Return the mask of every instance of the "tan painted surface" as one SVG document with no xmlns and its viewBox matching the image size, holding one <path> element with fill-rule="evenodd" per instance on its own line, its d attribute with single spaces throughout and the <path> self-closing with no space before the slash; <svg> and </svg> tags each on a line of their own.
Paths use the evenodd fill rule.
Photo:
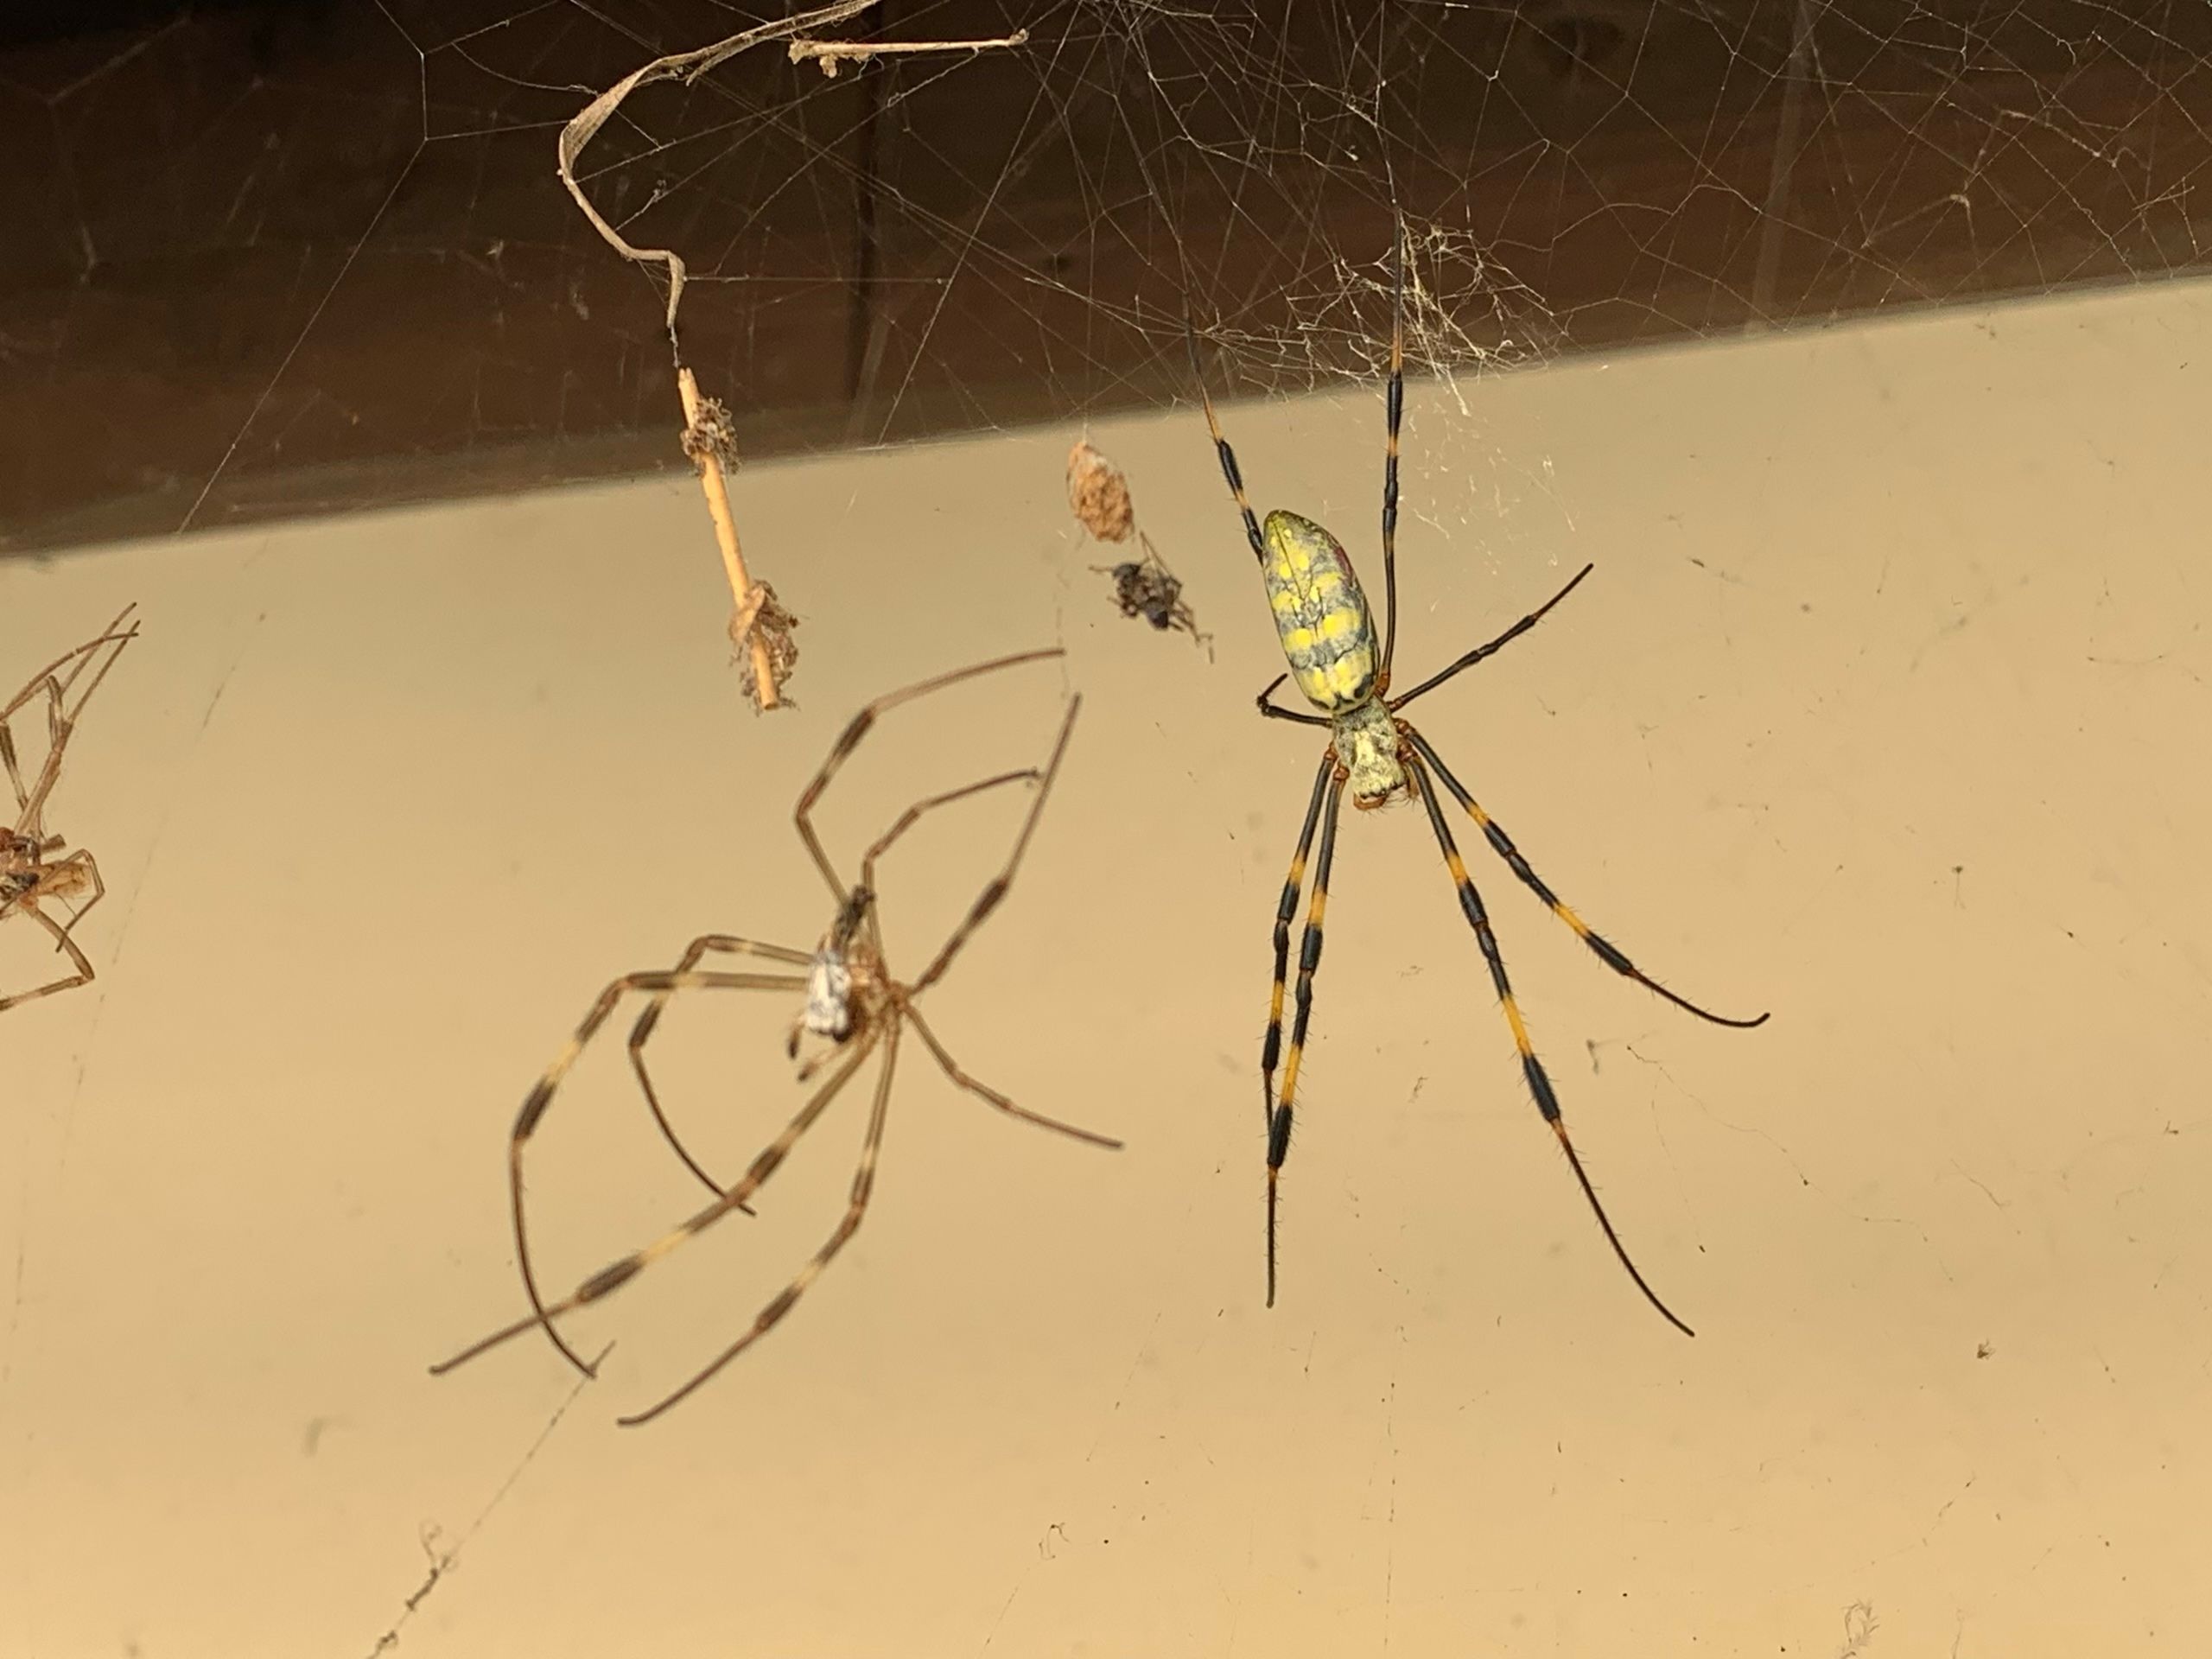
<svg viewBox="0 0 2212 1659">
<path fill-rule="evenodd" d="M 728 667 L 721 575 L 695 491 L 671 481 L 0 567 L 0 680 L 141 601 L 146 628 L 94 705 L 52 817 L 99 853 L 114 893 L 83 932 L 100 981 L 0 1022 L 0 1653 L 365 1655 L 451 1552 L 400 1636 L 406 1654 L 1838 1654 L 1873 1611 L 1868 1656 L 2204 1652 L 2212 1617 L 2187 1586 L 2212 1466 L 2212 882 L 2202 461 L 2212 290 L 2173 288 L 1595 364 L 1410 397 L 1401 683 L 1492 634 L 1593 558 L 1595 575 L 1533 634 L 1420 706 L 1423 728 L 1567 903 L 1685 995 L 1774 1020 L 1750 1034 L 1707 1028 L 1611 975 L 1461 830 L 1581 1149 L 1644 1272 L 1700 1334 L 1669 1331 L 1615 1266 L 1516 1077 L 1510 1039 L 1420 814 L 1404 805 L 1344 823 L 1299 1137 L 1286 1173 L 1282 1304 L 1262 1311 L 1257 1058 L 1271 916 L 1321 735 L 1259 721 L 1249 698 L 1281 665 L 1262 595 L 1195 410 L 1099 430 L 1219 654 L 1116 617 L 1062 499 L 1069 432 L 747 471 L 737 486 L 747 551 L 804 620 L 795 714 L 754 720 Z M 961 1062 L 1027 1104 L 1128 1140 L 1112 1154 L 1007 1122 L 950 1087 L 908 1043 L 870 1219 L 784 1325 L 702 1395 L 643 1431 L 612 1426 L 741 1331 L 833 1224 L 867 1105 L 856 1090 L 762 1200 L 576 1323 L 575 1341 L 613 1354 L 517 1477 L 573 1380 L 534 1338 L 434 1381 L 426 1365 L 515 1314 L 502 1166 L 512 1113 L 605 980 L 720 929 L 811 947 L 830 914 L 787 813 L 831 736 L 861 699 L 950 664 L 1064 639 L 1070 656 L 887 719 L 836 785 L 823 824 L 845 860 L 913 796 L 1043 757 L 1068 688 L 1087 699 L 1062 783 L 1012 897 L 928 1006 Z M 656 1141 L 620 1058 L 620 1021 L 556 1100 L 532 1154 L 534 1225 L 556 1290 L 690 1211 L 702 1196 Z M 797 1104 L 779 1045 L 793 1003 L 740 994 L 678 1003 L 654 1042 L 669 1099 L 709 1161 L 734 1170 Z M 1368 390 L 1224 415 L 1255 496 L 1329 524 L 1373 582 L 1381 402 Z M 1012 794 L 916 836 L 883 879 L 893 960 L 911 973 L 988 872 L 1021 804 Z"/>
</svg>

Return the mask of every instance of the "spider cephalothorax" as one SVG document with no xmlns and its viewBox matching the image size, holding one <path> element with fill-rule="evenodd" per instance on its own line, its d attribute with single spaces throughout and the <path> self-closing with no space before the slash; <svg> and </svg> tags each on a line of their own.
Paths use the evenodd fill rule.
<svg viewBox="0 0 2212 1659">
<path fill-rule="evenodd" d="M 29 837 L 0 827 L 0 912 L 41 885 L 39 870 L 41 846 Z"/>
<path fill-rule="evenodd" d="M 12 831 L 0 830 L 0 903 L 10 902 L 34 894 L 41 899 L 75 898 L 92 886 L 90 855 L 83 851 L 66 853 L 67 843 L 60 836 L 49 836 L 40 841 Z"/>
<path fill-rule="evenodd" d="M 1399 492 L 1399 441 L 1403 404 L 1402 243 L 1395 251 L 1382 525 L 1383 612 L 1379 638 L 1365 594 L 1344 546 L 1321 525 L 1293 512 L 1273 511 L 1261 522 L 1250 507 L 1235 453 L 1223 435 L 1191 341 L 1192 365 L 1215 450 L 1260 570 L 1288 671 L 1259 694 L 1262 715 L 1329 731 L 1274 922 L 1272 995 L 1261 1061 L 1267 1144 L 1267 1296 L 1272 1305 L 1276 1281 L 1276 1199 L 1279 1174 L 1287 1154 L 1342 798 L 1348 789 L 1357 807 L 1372 810 L 1403 791 L 1422 804 L 1505 1014 L 1529 1089 L 1565 1153 L 1600 1227 L 1636 1285 L 1664 1318 L 1689 1332 L 1646 1283 L 1613 1230 L 1568 1137 L 1553 1084 L 1534 1050 L 1483 900 L 1465 870 L 1435 791 L 1439 780 L 1514 874 L 1611 968 L 1713 1024 L 1743 1027 L 1764 1021 L 1720 1017 L 1688 1001 L 1637 969 L 1623 952 L 1586 925 L 1537 875 L 1502 828 L 1475 801 L 1401 709 L 1528 631 L 1590 572 L 1587 565 L 1541 607 L 1405 693 L 1389 696 L 1396 613 L 1395 549 Z M 1318 829 L 1319 841 L 1312 896 L 1298 959 L 1294 1019 L 1286 1058 L 1281 1032 L 1291 933 Z M 1314 712 L 1282 709 L 1271 697 L 1286 677 L 1294 681 Z"/>
</svg>

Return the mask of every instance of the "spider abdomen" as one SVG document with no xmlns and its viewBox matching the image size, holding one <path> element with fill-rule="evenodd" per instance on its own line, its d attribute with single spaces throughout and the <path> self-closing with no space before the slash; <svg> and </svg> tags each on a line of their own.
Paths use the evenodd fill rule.
<svg viewBox="0 0 2212 1659">
<path fill-rule="evenodd" d="M 810 963 L 806 988 L 806 1003 L 800 1020 L 804 1031 L 841 1043 L 853 1033 L 852 1001 L 853 976 L 843 954 L 832 947 L 817 951 Z"/>
<path fill-rule="evenodd" d="M 1365 596 L 1343 546 L 1322 526 L 1299 515 L 1280 509 L 1267 514 L 1262 534 L 1268 554 L 1262 571 L 1284 654 L 1299 690 L 1319 709 L 1333 715 L 1363 703 L 1376 693 L 1379 658 L 1374 627 Z"/>
</svg>

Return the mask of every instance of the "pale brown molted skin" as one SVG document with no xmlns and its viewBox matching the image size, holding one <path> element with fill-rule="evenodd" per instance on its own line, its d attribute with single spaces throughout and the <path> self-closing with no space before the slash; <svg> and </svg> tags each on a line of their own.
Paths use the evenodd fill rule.
<svg viewBox="0 0 2212 1659">
<path fill-rule="evenodd" d="M 1014 655 L 941 675 L 873 701 L 849 721 L 798 802 L 793 816 L 799 836 L 836 900 L 836 915 L 815 952 L 717 933 L 695 938 L 673 969 L 628 974 L 607 985 L 554 1061 L 527 1095 L 508 1137 L 509 1197 L 518 1264 L 530 1313 L 431 1369 L 442 1374 L 524 1332 L 537 1329 L 579 1373 L 594 1373 L 556 1326 L 559 1318 L 612 1294 L 734 1211 L 743 1211 L 872 1055 L 882 1057 L 845 1212 L 827 1239 L 746 1331 L 677 1388 L 645 1409 L 618 1420 L 627 1427 L 652 1421 L 696 1391 L 780 1321 L 856 1232 L 868 1208 L 889 1104 L 899 1043 L 911 1028 L 951 1082 L 1007 1116 L 1113 1150 L 1121 1141 L 1027 1109 L 962 1070 L 916 1005 L 1008 892 L 1065 753 L 1082 700 L 1072 697 L 1047 765 L 1004 772 L 915 802 L 862 855 L 857 882 L 847 886 L 812 826 L 811 810 L 845 760 L 887 709 L 963 680 L 1065 654 L 1056 648 Z M 705 1206 L 646 1245 L 612 1262 L 558 1300 L 547 1301 L 537 1286 L 525 1215 L 522 1158 L 561 1084 L 589 1041 L 630 992 L 649 996 L 628 1038 L 631 1062 L 650 1112 L 677 1156 L 714 1197 Z M 803 1083 L 827 1066 L 831 1074 L 733 1184 L 721 1183 L 692 1157 L 662 1111 L 643 1051 L 671 995 L 705 990 L 771 990 L 803 996 L 805 1003 L 785 1042 L 792 1059 L 808 1033 L 829 1044 L 798 1067 Z M 895 979 L 886 963 L 877 904 L 876 863 L 926 813 L 985 791 L 1026 784 L 1036 791 L 1010 855 L 920 974 L 909 982 Z M 741 973 L 700 969 L 709 952 L 766 959 L 780 971 Z"/>
<path fill-rule="evenodd" d="M 102 633 L 46 665 L 0 710 L 0 762 L 13 797 L 16 815 L 12 827 L 0 832 L 0 924 L 17 916 L 27 917 L 53 938 L 55 950 L 67 957 L 72 971 L 25 990 L 0 996 L 0 1011 L 89 983 L 95 976 L 91 962 L 73 938 L 73 931 L 105 893 L 96 860 L 88 849 L 69 850 L 62 836 L 47 830 L 43 821 L 51 794 L 60 778 L 64 756 L 85 707 L 124 646 L 137 635 L 137 624 L 125 625 L 134 607 L 127 607 Z M 33 778 L 24 777 L 14 723 L 42 699 L 46 728 L 46 756 Z M 42 906 L 65 903 L 72 908 L 67 923 L 57 920 Z"/>
</svg>

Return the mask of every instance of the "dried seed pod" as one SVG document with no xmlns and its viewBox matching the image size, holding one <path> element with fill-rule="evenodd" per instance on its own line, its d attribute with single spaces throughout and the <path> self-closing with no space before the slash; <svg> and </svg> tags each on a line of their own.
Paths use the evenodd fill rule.
<svg viewBox="0 0 2212 1659">
<path fill-rule="evenodd" d="M 1079 441 L 1070 451 L 1067 476 L 1070 505 L 1077 521 L 1094 539 L 1118 543 L 1127 540 L 1134 529 L 1134 511 L 1127 480 L 1116 465 L 1085 441 Z"/>
</svg>

